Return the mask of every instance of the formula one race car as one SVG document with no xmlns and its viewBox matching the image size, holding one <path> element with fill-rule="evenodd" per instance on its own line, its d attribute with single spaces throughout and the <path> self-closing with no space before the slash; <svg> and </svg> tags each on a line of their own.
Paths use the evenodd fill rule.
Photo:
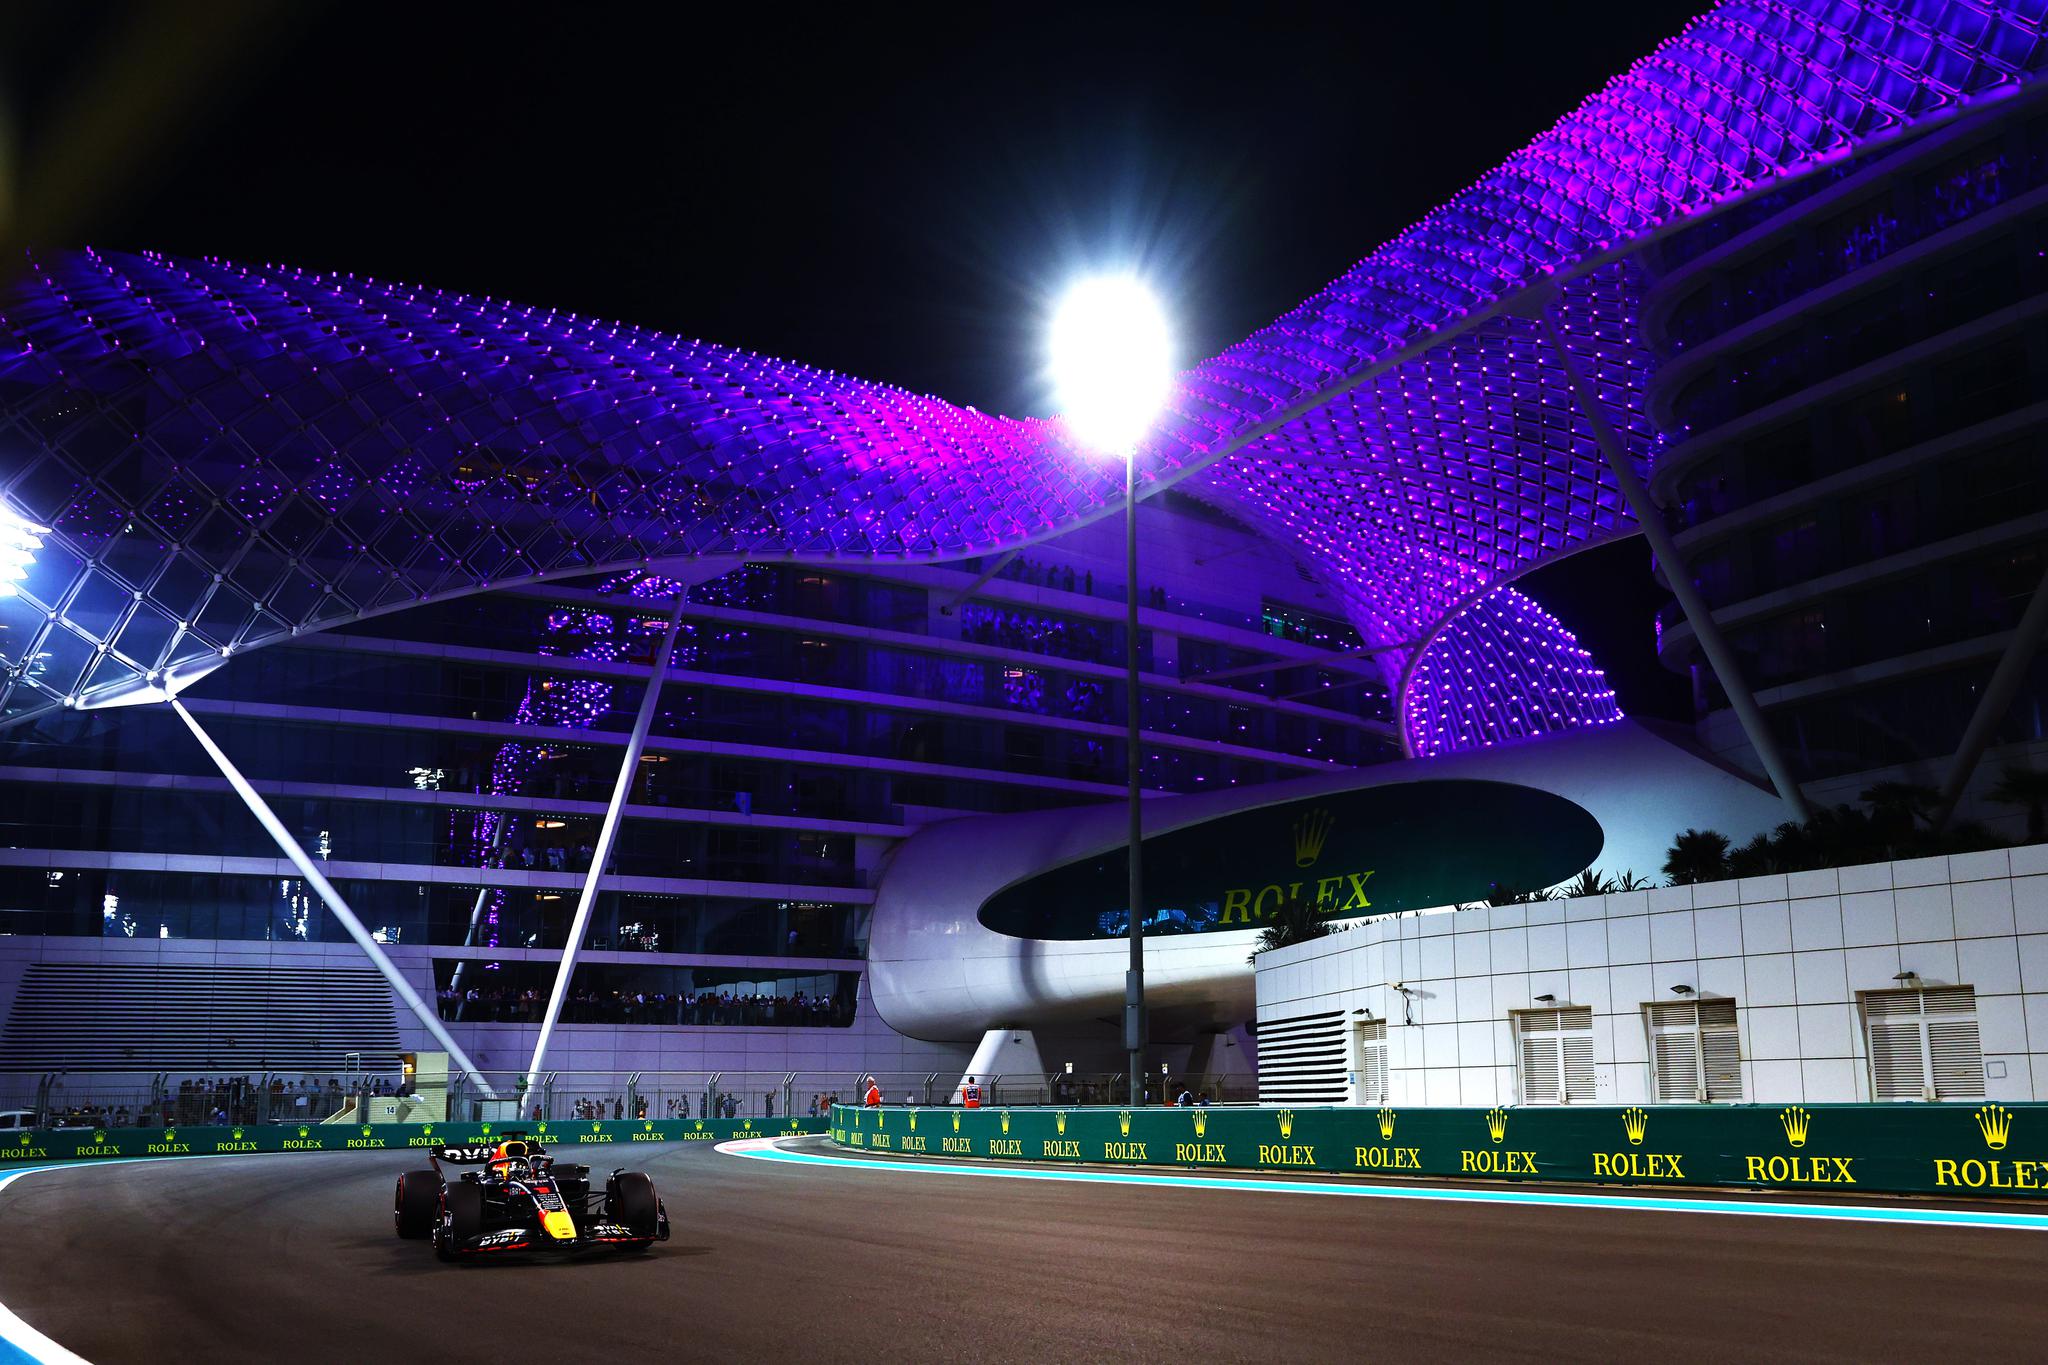
<svg viewBox="0 0 2048 1365">
<path fill-rule="evenodd" d="M 399 1175 L 393 1204 L 396 1235 L 407 1240 L 430 1237 L 439 1259 L 447 1261 L 524 1253 L 567 1255 L 612 1251 L 638 1252 L 670 1237 L 669 1219 L 648 1175 L 616 1169 L 605 1181 L 602 1196 L 592 1194 L 589 1167 L 555 1162 L 540 1146 L 513 1134 L 495 1145 L 445 1146 L 430 1154 L 432 1168 Z M 480 1165 L 453 1178 L 444 1165 Z"/>
</svg>

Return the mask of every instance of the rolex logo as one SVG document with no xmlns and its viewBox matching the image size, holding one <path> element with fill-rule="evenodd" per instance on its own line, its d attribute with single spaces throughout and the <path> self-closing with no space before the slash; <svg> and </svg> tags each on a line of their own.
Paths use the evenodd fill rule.
<svg viewBox="0 0 2048 1365">
<path fill-rule="evenodd" d="M 297 1128 L 297 1137 L 304 1138 L 309 1135 L 309 1127 L 302 1125 Z"/>
<path fill-rule="evenodd" d="M 542 1122 L 538 1125 L 537 1132 L 544 1135 L 548 1132 L 548 1123 Z"/>
<path fill-rule="evenodd" d="M 643 1131 L 651 1132 L 654 1128 L 654 1124 L 651 1120 L 643 1122 Z"/>
<path fill-rule="evenodd" d="M 431 1136 L 434 1130 L 434 1126 L 431 1122 L 423 1125 L 422 1132 L 423 1136 Z M 546 1129 L 543 1124 L 543 1131 Z"/>
<path fill-rule="evenodd" d="M 1391 1141 L 1394 1135 L 1397 1113 L 1389 1108 L 1382 1108 L 1377 1113 L 1378 1130 L 1383 1141 Z"/>
<path fill-rule="evenodd" d="M 1000 1112 L 999 1119 L 1001 1131 L 1006 1134 L 1010 1131 L 1011 1121 L 1010 1113 L 1006 1110 Z"/>
<path fill-rule="evenodd" d="M 93 1135 L 93 1144 L 96 1145 L 104 1144 L 106 1140 L 106 1133 L 102 1130 L 96 1130 Z"/>
<path fill-rule="evenodd" d="M 1508 1116 L 1504 1109 L 1496 1107 L 1486 1112 L 1485 1121 L 1490 1138 L 1495 1144 L 1504 1141 Z"/>
<path fill-rule="evenodd" d="M 481 1125 L 480 1130 L 481 1134 L 485 1136 L 489 1135 L 492 1129 L 490 1124 L 486 1123 Z"/>
<path fill-rule="evenodd" d="M 1282 1109 L 1276 1114 L 1280 1135 L 1284 1138 L 1291 1138 L 1295 1117 L 1292 1111 L 1288 1109 Z"/>
<path fill-rule="evenodd" d="M 877 1108 L 877 1129 L 880 1130 L 886 1128 L 886 1112 Z"/>
<path fill-rule="evenodd" d="M 177 1134 L 175 1129 L 166 1128 L 164 1135 L 164 1141 L 167 1143 L 175 1141 Z"/>
<path fill-rule="evenodd" d="M 2006 1147 L 2010 1133 L 2012 1118 L 2010 1111 L 2002 1105 L 1988 1104 L 1979 1109 L 1975 1116 L 1989 1150 L 1998 1151 Z"/>
<path fill-rule="evenodd" d="M 1335 820 L 1326 809 L 1317 808 L 1296 820 L 1293 826 L 1295 865 L 1300 868 L 1311 867 L 1319 858 Z"/>
<path fill-rule="evenodd" d="M 372 1129 L 371 1125 L 365 1124 L 360 1127 L 360 1135 L 368 1139 L 372 1134 Z"/>
<path fill-rule="evenodd" d="M 602 1131 L 602 1126 L 600 1122 L 593 1121 L 591 1125 L 591 1133 L 598 1133 Z M 484 1131 L 488 1132 L 488 1125 Z"/>
<path fill-rule="evenodd" d="M 25 1130 L 20 1135 L 18 1141 L 19 1145 L 28 1145 L 31 1140 L 31 1134 Z M 239 1137 L 239 1131 L 238 1129 L 235 1136 Z"/>
<path fill-rule="evenodd" d="M 1794 1105 L 1783 1109 L 1780 1116 L 1788 1144 L 1795 1149 L 1803 1147 L 1806 1142 L 1811 1123 L 1811 1114 L 1801 1106 Z"/>
<path fill-rule="evenodd" d="M 1623 1111 L 1622 1118 L 1628 1142 L 1632 1145 L 1641 1145 L 1645 1135 L 1647 1123 L 1647 1114 L 1639 1107 L 1631 1107 Z"/>
<path fill-rule="evenodd" d="M 951 1117 L 953 1131 L 957 1134 L 960 1130 L 962 1122 L 962 1115 L 956 1111 Z"/>
<path fill-rule="evenodd" d="M 1065 1110 L 1056 1111 L 1056 1128 L 1058 1133 L 1063 1136 L 1067 1127 L 1067 1114 Z"/>
<path fill-rule="evenodd" d="M 743 1120 L 743 1129 L 751 1132 L 752 1126 L 751 1119 Z"/>
<path fill-rule="evenodd" d="M 917 1126 L 917 1113 L 914 1109 L 909 1115 L 908 1122 L 909 1130 L 915 1133 Z"/>
<path fill-rule="evenodd" d="M 1118 1116 L 1121 1136 L 1128 1136 L 1131 1128 L 1132 1116 L 1129 1111 L 1121 1111 Z"/>
<path fill-rule="evenodd" d="M 1201 1137 L 1205 1136 L 1207 1123 L 1207 1112 L 1198 1108 L 1193 1113 L 1192 1117 L 1195 1135 Z"/>
<path fill-rule="evenodd" d="M 699 1119 L 694 1121 L 694 1131 L 702 1131 L 704 1127 L 704 1120 Z M 858 1126 L 859 1119 L 857 1113 L 856 1118 L 856 1126 Z"/>
</svg>

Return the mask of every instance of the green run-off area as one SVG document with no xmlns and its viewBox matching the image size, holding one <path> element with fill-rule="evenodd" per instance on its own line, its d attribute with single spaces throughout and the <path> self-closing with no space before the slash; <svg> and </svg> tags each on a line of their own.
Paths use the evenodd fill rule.
<svg viewBox="0 0 2048 1365">
<path fill-rule="evenodd" d="M 1375 1108 L 920 1109 L 835 1107 L 830 1136 L 843 1147 L 886 1154 L 1030 1161 L 1411 1176 L 1812 1189 L 2034 1198 L 2048 1196 L 2048 1104 L 1970 1104 L 1727 1106 L 1572 1106 L 1481 1109 Z"/>
<path fill-rule="evenodd" d="M 490 1143 L 515 1134 L 550 1148 L 700 1141 L 824 1132 L 824 1118 L 697 1120 L 585 1120 L 488 1123 L 349 1124 L 33 1129 L 0 1133 L 0 1164 L 84 1159 L 218 1155 L 240 1153 L 428 1148 Z"/>
</svg>

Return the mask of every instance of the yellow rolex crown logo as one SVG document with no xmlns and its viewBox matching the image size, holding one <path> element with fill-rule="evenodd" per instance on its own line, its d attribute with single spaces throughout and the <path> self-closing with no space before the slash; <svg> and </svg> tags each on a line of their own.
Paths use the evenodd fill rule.
<svg viewBox="0 0 2048 1365">
<path fill-rule="evenodd" d="M 2013 1117 L 2008 1109 L 1999 1104 L 1987 1104 L 1979 1109 L 1975 1116 L 1988 1148 L 1993 1151 L 2003 1150 L 2007 1146 Z"/>
<path fill-rule="evenodd" d="M 308 1137 L 310 1129 L 306 1126 L 302 1125 L 297 1128 L 297 1135 L 301 1138 Z"/>
<path fill-rule="evenodd" d="M 1319 858 L 1335 820 L 1326 809 L 1317 808 L 1296 820 L 1293 826 L 1293 840 L 1296 867 L 1310 868 Z"/>
<path fill-rule="evenodd" d="M 1381 1108 L 1377 1115 L 1379 1133 L 1383 1141 L 1391 1141 L 1394 1134 L 1397 1116 L 1395 1111 L 1388 1108 Z"/>
<path fill-rule="evenodd" d="M 546 1122 L 542 1122 L 538 1125 L 537 1132 L 540 1134 L 546 1134 L 548 1131 L 548 1125 Z"/>
<path fill-rule="evenodd" d="M 366 1138 L 372 1135 L 372 1127 L 368 1124 L 363 1124 L 360 1129 L 361 1136 Z"/>
<path fill-rule="evenodd" d="M 31 1140 L 31 1134 L 25 1130 L 19 1135 L 18 1142 L 21 1145 L 28 1145 Z M 239 1129 L 236 1135 L 239 1138 Z"/>
<path fill-rule="evenodd" d="M 95 1130 L 93 1137 L 93 1142 L 95 1145 L 102 1144 L 106 1141 L 106 1133 L 102 1130 Z"/>
<path fill-rule="evenodd" d="M 909 1127 L 910 1131 L 915 1132 L 917 1125 L 917 1114 L 914 1109 L 909 1116 Z"/>
<path fill-rule="evenodd" d="M 164 1134 L 164 1140 L 167 1142 L 175 1141 L 177 1134 L 175 1129 L 167 1128 Z"/>
<path fill-rule="evenodd" d="M 704 1127 L 703 1120 L 699 1119 L 694 1121 L 694 1127 L 696 1131 L 702 1131 Z M 856 1121 L 858 1125 L 858 1115 Z"/>
<path fill-rule="evenodd" d="M 956 1111 L 951 1117 L 953 1131 L 957 1134 L 960 1130 L 962 1122 L 962 1115 Z"/>
<path fill-rule="evenodd" d="M 1507 1126 L 1508 1114 L 1503 1108 L 1495 1107 L 1486 1113 L 1485 1120 L 1490 1139 L 1496 1144 L 1504 1140 Z"/>
<path fill-rule="evenodd" d="M 602 1131 L 602 1126 L 600 1122 L 593 1121 L 591 1125 L 591 1132 L 597 1133 Z M 485 1132 L 488 1133 L 488 1128 L 486 1125 Z"/>
<path fill-rule="evenodd" d="M 1121 1111 L 1118 1116 L 1121 1135 L 1128 1136 L 1131 1128 L 1132 1116 L 1129 1111 Z"/>
<path fill-rule="evenodd" d="M 743 1128 L 750 1131 L 752 1126 L 751 1119 L 743 1120 Z"/>
<path fill-rule="evenodd" d="M 877 1108 L 877 1126 L 878 1130 L 886 1127 L 886 1112 Z"/>
<path fill-rule="evenodd" d="M 1641 1145 L 1646 1131 L 1647 1115 L 1641 1108 L 1633 1106 L 1623 1111 L 1622 1118 L 1626 1135 L 1630 1145 Z"/>
<path fill-rule="evenodd" d="M 1811 1114 L 1801 1106 L 1794 1105 L 1783 1109 L 1780 1116 L 1788 1144 L 1795 1149 L 1803 1147 L 1806 1143 L 1811 1123 Z"/>
<path fill-rule="evenodd" d="M 1065 1110 L 1056 1111 L 1056 1127 L 1059 1134 L 1063 1136 L 1067 1127 L 1067 1114 Z"/>
<path fill-rule="evenodd" d="M 481 1125 L 480 1130 L 481 1134 L 485 1136 L 489 1135 L 492 1129 L 490 1124 L 486 1123 Z"/>
<path fill-rule="evenodd" d="M 1207 1123 L 1207 1112 L 1198 1108 L 1193 1114 L 1193 1124 L 1195 1133 L 1197 1137 L 1205 1136 Z"/>
<path fill-rule="evenodd" d="M 422 1131 L 423 1135 L 431 1136 L 435 1127 L 431 1122 L 423 1125 Z"/>
<path fill-rule="evenodd" d="M 1278 1112 L 1277 1120 L 1280 1133 L 1283 1138 L 1291 1138 L 1295 1117 L 1292 1110 L 1284 1109 Z"/>
<path fill-rule="evenodd" d="M 654 1127 L 654 1122 L 650 1120 L 643 1123 L 643 1131 L 652 1131 Z"/>
<path fill-rule="evenodd" d="M 1006 1134 L 1010 1131 L 1011 1117 L 1009 1111 L 1003 1110 L 999 1116 L 1001 1131 Z"/>
</svg>

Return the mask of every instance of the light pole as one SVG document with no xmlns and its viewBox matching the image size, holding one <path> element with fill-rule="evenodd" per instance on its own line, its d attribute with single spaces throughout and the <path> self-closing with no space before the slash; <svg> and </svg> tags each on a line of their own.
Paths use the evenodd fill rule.
<svg viewBox="0 0 2048 1365">
<path fill-rule="evenodd" d="M 1051 372 L 1063 420 L 1070 434 L 1085 448 L 1122 455 L 1124 465 L 1126 594 L 1125 632 L 1128 913 L 1129 963 L 1123 1024 L 1132 1106 L 1143 1104 L 1146 1013 L 1144 993 L 1139 618 L 1136 448 L 1163 405 L 1172 383 L 1172 345 L 1164 311 L 1150 289 L 1133 275 L 1104 275 L 1082 280 L 1067 291 L 1054 316 L 1050 344 Z"/>
</svg>

